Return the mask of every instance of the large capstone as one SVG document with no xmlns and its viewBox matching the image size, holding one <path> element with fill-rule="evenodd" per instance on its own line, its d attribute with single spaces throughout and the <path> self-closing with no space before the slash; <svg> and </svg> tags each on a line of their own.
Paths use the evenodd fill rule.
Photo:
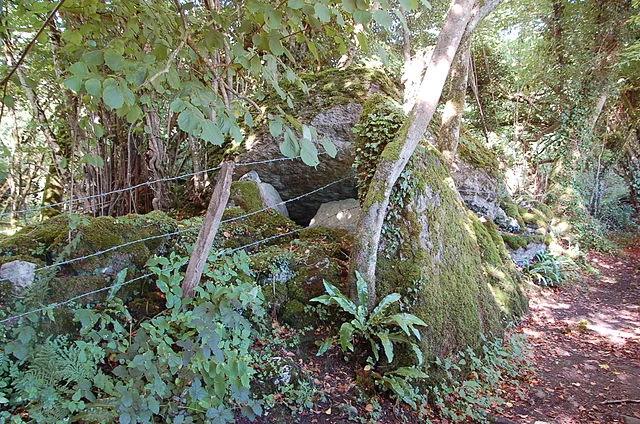
<svg viewBox="0 0 640 424">
<path fill-rule="evenodd" d="M 362 68 L 351 68 L 346 70 L 332 70 L 302 77 L 310 88 L 307 95 L 301 91 L 296 93 L 294 103 L 295 109 L 287 111 L 301 122 L 315 126 L 320 138 L 327 137 L 337 148 L 338 152 L 335 158 L 330 157 L 320 148 L 320 164 L 315 168 L 307 166 L 299 159 L 265 163 L 251 166 L 260 176 L 261 181 L 271 184 L 284 199 L 288 200 L 308 193 L 329 184 L 327 188 L 287 204 L 290 217 L 299 224 L 307 225 L 323 203 L 357 197 L 352 166 L 355 154 L 353 146 L 355 139 L 352 128 L 359 121 L 364 101 L 374 93 L 383 93 L 393 98 L 400 98 L 398 86 L 380 71 Z M 282 138 L 274 139 L 271 135 L 268 128 L 264 126 L 248 136 L 244 146 L 245 152 L 239 155 L 237 162 L 241 163 L 271 160 L 282 157 L 279 146 Z M 287 105 L 275 93 L 266 98 L 267 113 L 277 113 L 275 108 L 279 106 L 287 110 Z M 238 173 L 248 172 L 239 166 Z"/>
</svg>

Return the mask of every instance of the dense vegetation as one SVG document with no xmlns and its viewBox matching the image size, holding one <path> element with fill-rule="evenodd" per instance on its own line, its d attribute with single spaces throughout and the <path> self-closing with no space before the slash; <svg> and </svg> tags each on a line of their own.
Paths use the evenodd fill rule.
<svg viewBox="0 0 640 424">
<path fill-rule="evenodd" d="M 15 0 L 0 3 L 0 266 L 28 262 L 31 278 L 25 289 L 4 275 L 0 281 L 0 422 L 218 423 L 262 419 L 273 422 L 305 422 L 317 410 L 331 416 L 333 401 L 318 381 L 316 352 L 332 370 L 347 369 L 356 383 L 335 419 L 359 422 L 408 418 L 487 421 L 487 409 L 499 405 L 504 384 L 520 384 L 530 370 L 524 341 L 503 331 L 526 313 L 526 286 L 556 287 L 583 268 L 586 249 L 615 250 L 606 234 L 640 228 L 640 3 L 636 0 L 603 1 L 533 0 L 506 2 L 387 0 L 183 1 Z M 265 207 L 259 181 L 236 181 L 201 280 L 192 298 L 180 286 L 221 161 L 299 159 L 307 168 L 293 179 L 318 178 L 345 156 L 348 170 L 325 186 L 349 184 L 363 211 L 355 231 L 312 227 Z M 335 121 L 350 134 L 333 133 L 322 126 Z M 465 185 L 471 174 L 483 176 L 470 193 Z M 282 161 L 267 166 L 293 173 Z M 518 257 L 537 246 L 543 250 Z"/>
</svg>

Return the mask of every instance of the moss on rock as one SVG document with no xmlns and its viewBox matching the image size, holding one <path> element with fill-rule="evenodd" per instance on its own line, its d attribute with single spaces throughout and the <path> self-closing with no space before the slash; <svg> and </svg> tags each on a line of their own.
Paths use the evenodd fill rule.
<svg viewBox="0 0 640 424">
<path fill-rule="evenodd" d="M 259 188 L 257 183 L 253 181 L 236 181 L 231 184 L 229 202 L 240 208 L 247 212 L 252 212 L 257 211 L 265 207 L 261 197 Z"/>
<path fill-rule="evenodd" d="M 477 139 L 467 132 L 465 132 L 460 138 L 460 142 L 458 148 L 458 155 L 463 161 L 477 168 L 483 169 L 493 176 L 497 177 L 498 175 L 500 164 L 495 153 L 483 144 L 481 140 Z"/>
<path fill-rule="evenodd" d="M 502 234 L 501 236 L 505 244 L 509 246 L 511 249 L 516 250 L 520 248 L 524 248 L 528 245 L 532 243 L 546 243 L 546 237 L 542 235 L 531 235 L 509 234 Z"/>
<path fill-rule="evenodd" d="M 485 225 L 471 215 L 460 201 L 449 172 L 440 155 L 433 147 L 420 146 L 409 164 L 418 189 L 411 191 L 401 217 L 392 223 L 398 231 L 400 242 L 395 249 L 390 249 L 385 239 L 380 247 L 386 252 L 379 256 L 377 271 L 379 299 L 393 291 L 403 294 L 403 307 L 423 319 L 428 325 L 423 331 L 421 346 L 426 359 L 448 356 L 469 346 L 476 349 L 481 343 L 480 335 L 492 333 L 497 336 L 502 333 L 505 323 L 518 318 L 526 308 L 526 298 L 510 272 L 505 272 L 499 267 L 505 267 L 507 254 L 494 226 L 490 224 Z M 498 277 L 489 275 L 494 269 L 505 274 Z"/>
<path fill-rule="evenodd" d="M 508 216 L 516 220 L 521 228 L 525 228 L 525 222 L 521 215 L 519 206 L 511 199 L 511 197 L 506 196 L 501 198 L 500 199 L 500 206 L 505 212 Z"/>
</svg>

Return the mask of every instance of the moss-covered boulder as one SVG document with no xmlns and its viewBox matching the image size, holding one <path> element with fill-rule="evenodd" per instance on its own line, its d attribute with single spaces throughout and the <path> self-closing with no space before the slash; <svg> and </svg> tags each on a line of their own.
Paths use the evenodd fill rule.
<svg viewBox="0 0 640 424">
<path fill-rule="evenodd" d="M 264 182 L 272 184 L 284 199 L 290 199 L 346 177 L 344 181 L 287 205 L 290 215 L 296 222 L 306 226 L 322 203 L 356 197 L 355 183 L 352 166 L 355 153 L 353 145 L 356 137 L 351 128 L 360 120 L 364 101 L 375 93 L 383 93 L 389 98 L 400 99 L 399 82 L 391 80 L 384 72 L 375 69 L 354 67 L 347 69 L 336 69 L 301 76 L 308 88 L 308 93 L 296 87 L 289 88 L 294 98 L 292 108 L 274 92 L 261 103 L 265 108 L 264 116 L 278 113 L 277 108 L 282 108 L 303 124 L 312 124 L 317 130 L 320 138 L 326 137 L 332 141 L 339 151 L 335 159 L 327 155 L 320 156 L 320 164 L 314 168 L 305 165 L 301 160 L 281 161 L 252 165 Z M 238 162 L 266 161 L 283 156 L 279 147 L 283 137 L 274 138 L 271 134 L 265 120 L 258 120 L 265 125 L 257 125 L 255 132 L 248 136 L 242 148 L 247 151 L 239 155 Z M 238 173 L 247 172 L 247 168 L 239 168 Z"/>
<path fill-rule="evenodd" d="M 47 268 L 36 273 L 36 284 L 40 291 L 39 300 L 45 303 L 63 301 L 84 293 L 110 286 L 118 273 L 127 268 L 129 278 L 139 274 L 145 263 L 153 254 L 165 254 L 169 245 L 173 249 L 180 245 L 177 237 L 161 237 L 165 233 L 175 232 L 180 225 L 177 221 L 160 212 L 154 212 L 146 215 L 130 215 L 118 218 L 71 215 L 60 215 L 31 226 L 22 229 L 15 234 L 0 241 L 0 261 L 5 262 L 16 260 L 28 261 Z M 92 302 L 104 297 L 106 293 L 102 291 L 99 295 L 82 298 L 82 302 Z M 62 262 L 67 262 L 59 267 L 51 266 Z"/>
<path fill-rule="evenodd" d="M 315 310 L 318 304 L 311 304 L 309 300 L 324 293 L 323 280 L 328 281 L 344 290 L 347 275 L 348 255 L 351 246 L 352 238 L 346 231 L 319 227 L 313 227 L 299 232 L 295 238 L 285 243 L 265 247 L 251 256 L 258 284 L 262 286 L 265 299 L 273 313 L 289 325 L 299 328 L 319 324 L 319 318 Z"/>
<path fill-rule="evenodd" d="M 391 221 L 385 224 L 394 230 L 387 231 L 379 253 L 377 276 L 380 298 L 392 292 L 403 294 L 403 307 L 427 322 L 421 345 L 425 358 L 446 357 L 469 346 L 476 349 L 481 343 L 480 334 L 500 336 L 506 324 L 520 317 L 527 308 L 527 300 L 516 278 L 516 273 L 494 224 L 480 221 L 461 202 L 449 171 L 439 153 L 434 148 L 425 145 L 418 148 L 409 165 L 411 175 L 400 194 L 404 199 L 405 208 Z"/>
</svg>

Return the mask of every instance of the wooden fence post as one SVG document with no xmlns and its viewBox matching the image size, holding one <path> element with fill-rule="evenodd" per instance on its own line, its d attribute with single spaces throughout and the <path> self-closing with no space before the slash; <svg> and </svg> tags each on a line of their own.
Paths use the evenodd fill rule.
<svg viewBox="0 0 640 424">
<path fill-rule="evenodd" d="M 192 253 L 190 259 L 182 286 L 183 294 L 183 298 L 193 296 L 193 292 L 195 288 L 199 283 L 215 237 L 219 227 L 221 219 L 229 198 L 232 178 L 233 162 L 228 161 L 224 162 L 218 175 L 216 186 L 211 197 L 203 225 L 200 231 Z"/>
</svg>

